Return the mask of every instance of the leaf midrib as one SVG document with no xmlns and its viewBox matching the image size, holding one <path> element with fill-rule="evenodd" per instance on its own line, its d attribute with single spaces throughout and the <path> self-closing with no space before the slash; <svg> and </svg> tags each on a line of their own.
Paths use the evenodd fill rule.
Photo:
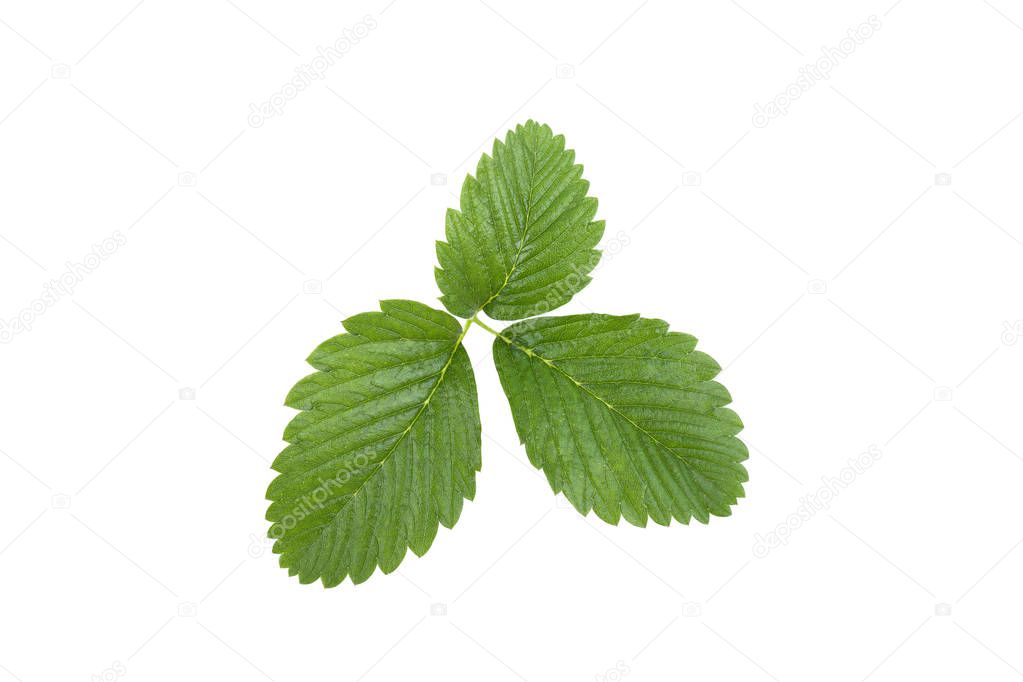
<svg viewBox="0 0 1023 682">
<path fill-rule="evenodd" d="M 498 338 L 527 356 L 527 359 L 535 357 L 552 369 L 558 372 L 578 386 L 584 392 L 604 405 L 613 413 L 621 418 L 664 450 L 671 456 L 683 463 L 688 467 L 692 467 L 685 458 L 659 439 L 649 431 L 641 426 L 621 411 L 617 407 L 589 389 L 586 385 L 578 380 L 551 360 L 538 353 L 533 349 L 518 344 L 503 334 L 498 334 Z M 694 497 L 699 496 L 706 503 L 711 502 L 706 494 L 696 484 Z"/>
<path fill-rule="evenodd" d="M 341 513 L 350 505 L 365 486 L 382 468 L 413 428 L 427 408 L 432 398 L 442 383 L 471 324 L 471 321 L 467 321 L 456 340 L 445 364 L 437 376 L 436 381 L 407 427 L 399 436 L 395 442 L 377 464 L 375 470 L 368 474 L 364 479 L 350 495 L 348 499 L 334 514 L 329 523 L 325 523 L 319 534 L 318 542 L 322 541 L 323 534 L 329 526 L 333 524 Z"/>
<path fill-rule="evenodd" d="M 530 189 L 526 201 L 526 213 L 523 220 L 523 229 L 516 254 L 511 267 L 505 276 L 504 280 L 498 290 L 485 301 L 474 314 L 480 310 L 485 310 L 488 305 L 500 295 L 510 282 L 511 277 L 519 266 L 522 254 L 527 244 L 527 237 L 530 225 L 529 223 L 533 206 L 533 194 L 535 190 L 535 174 L 538 145 L 534 145 L 529 172 L 529 185 Z"/>
</svg>

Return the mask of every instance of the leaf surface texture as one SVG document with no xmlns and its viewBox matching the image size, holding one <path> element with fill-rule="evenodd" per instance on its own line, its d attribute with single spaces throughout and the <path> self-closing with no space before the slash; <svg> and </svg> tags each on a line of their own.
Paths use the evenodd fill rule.
<svg viewBox="0 0 1023 682">
<path fill-rule="evenodd" d="M 493 319 L 512 320 L 543 314 L 566 303 L 591 280 L 588 274 L 595 266 L 600 254 L 594 248 L 603 234 L 604 221 L 594 221 L 598 200 L 587 196 L 589 184 L 582 176 L 583 167 L 574 163 L 574 151 L 565 149 L 564 137 L 553 134 L 549 127 L 530 121 L 508 133 L 504 141 L 495 141 L 492 154 L 481 157 L 475 176 L 467 176 L 460 194 L 460 210 L 448 209 L 445 222 L 446 241 L 436 243 L 439 265 L 435 273 L 445 307 L 454 314 L 467 319 L 482 310 Z"/>
<path fill-rule="evenodd" d="M 469 358 L 461 344 L 464 331 L 453 317 L 414 301 L 381 301 L 381 311 L 358 314 L 344 321 L 345 333 L 325 341 L 307 359 L 317 371 L 298 382 L 287 396 L 286 405 L 300 410 L 285 430 L 284 439 L 289 443 L 272 465 L 279 474 L 268 488 L 270 532 L 282 566 L 305 583 L 320 579 L 326 587 L 337 585 L 348 575 L 356 584 L 367 579 L 378 566 L 385 574 L 397 569 L 409 548 L 419 556 L 430 548 L 440 524 L 451 528 L 460 515 L 464 499 L 473 499 L 476 473 L 480 468 L 481 434 L 475 382 Z"/>
<path fill-rule="evenodd" d="M 599 518 L 616 525 L 621 517 L 635 525 L 644 526 L 648 518 L 665 525 L 673 518 L 687 524 L 692 517 L 706 524 L 711 515 L 725 516 L 744 493 L 746 447 L 736 436 L 743 426 L 737 415 L 725 406 L 732 401 L 725 387 L 713 380 L 721 367 L 707 355 L 695 349 L 696 338 L 670 330 L 664 321 L 628 316 L 589 314 L 528 320 L 509 326 L 494 342 L 494 359 L 512 410 L 517 432 L 533 465 L 542 468 L 555 492 L 562 492 L 583 515 L 592 509 Z"/>
</svg>

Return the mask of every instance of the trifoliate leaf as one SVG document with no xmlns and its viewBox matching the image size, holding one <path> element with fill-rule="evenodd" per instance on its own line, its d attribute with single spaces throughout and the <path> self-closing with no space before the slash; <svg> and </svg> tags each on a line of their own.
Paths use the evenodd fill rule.
<svg viewBox="0 0 1023 682">
<path fill-rule="evenodd" d="M 464 331 L 452 316 L 412 301 L 382 301 L 381 312 L 361 313 L 342 322 L 347 332 L 322 343 L 307 360 L 317 371 L 299 382 L 287 396 L 286 405 L 302 410 L 288 425 L 283 438 L 289 443 L 272 465 L 280 474 L 268 487 L 270 534 L 282 565 L 305 584 L 320 578 L 325 586 L 336 586 L 348 575 L 356 584 L 368 579 L 378 565 L 385 574 L 396 569 L 410 547 L 419 556 L 428 550 L 441 523 L 450 529 L 460 516 L 463 499 L 473 499 L 476 473 L 481 465 L 481 434 L 475 382 L 469 359 L 461 343 Z"/>
<path fill-rule="evenodd" d="M 566 150 L 563 135 L 554 136 L 549 127 L 530 121 L 508 133 L 504 142 L 495 141 L 492 156 L 482 156 L 475 177 L 468 175 L 462 187 L 459 210 L 449 209 L 446 218 L 446 242 L 437 242 L 437 255 L 440 266 L 435 273 L 445 307 L 455 315 L 467 318 L 482 310 L 493 319 L 514 320 L 545 313 L 566 303 L 590 281 L 588 274 L 599 261 L 599 252 L 593 249 L 603 234 L 604 221 L 593 222 L 597 206 L 596 199 L 586 196 L 589 183 L 582 179 L 582 166 L 574 164 L 574 151 Z"/>
<path fill-rule="evenodd" d="M 696 338 L 669 330 L 664 321 L 628 316 L 588 315 L 531 319 L 509 326 L 494 343 L 494 357 L 503 387 L 509 399 L 517 431 L 534 466 L 542 468 L 555 492 L 562 492 L 583 515 L 591 509 L 602 519 L 615 525 L 621 516 L 634 525 L 644 526 L 648 517 L 665 526 L 674 518 L 686 524 L 692 517 L 706 524 L 710 515 L 725 516 L 744 493 L 746 448 L 735 436 L 743 427 L 737 415 L 725 406 L 732 400 L 724 387 L 712 380 L 721 369 L 708 355 L 695 350 Z"/>
</svg>

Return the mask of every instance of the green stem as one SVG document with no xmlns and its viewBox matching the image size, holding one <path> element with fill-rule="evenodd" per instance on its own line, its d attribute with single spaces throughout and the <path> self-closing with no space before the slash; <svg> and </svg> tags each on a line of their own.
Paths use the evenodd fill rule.
<svg viewBox="0 0 1023 682">
<path fill-rule="evenodd" d="M 469 329 L 473 322 L 473 319 L 469 319 L 463 326 L 462 330 L 456 341 L 455 346 L 455 350 L 460 345 L 461 345 Z M 452 355 L 453 358 L 453 352 Z"/>
<path fill-rule="evenodd" d="M 493 335 L 507 342 L 510 341 L 499 332 L 493 329 L 479 319 L 477 312 L 468 322 L 468 324 L 474 323 L 478 325 L 482 328 L 489 332 Z"/>
<path fill-rule="evenodd" d="M 534 356 L 532 349 L 523 346 L 517 343 L 498 331 L 492 328 L 480 320 L 477 313 L 469 320 L 469 324 L 474 323 L 484 329 L 510 346 L 521 351 L 530 357 Z M 546 359 L 540 358 L 543 361 L 550 364 Z M 541 356 L 535 356 L 539 358 Z"/>
</svg>

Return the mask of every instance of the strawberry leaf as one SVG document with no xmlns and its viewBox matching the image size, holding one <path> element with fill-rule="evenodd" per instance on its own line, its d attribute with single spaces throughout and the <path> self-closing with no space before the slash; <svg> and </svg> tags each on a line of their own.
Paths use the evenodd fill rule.
<svg viewBox="0 0 1023 682">
<path fill-rule="evenodd" d="M 574 164 L 574 151 L 565 149 L 564 136 L 554 135 L 549 127 L 530 121 L 509 132 L 504 142 L 495 141 L 492 155 L 480 158 L 475 178 L 468 175 L 462 187 L 459 210 L 449 209 L 446 218 L 446 242 L 437 242 L 436 282 L 443 293 L 441 300 L 451 313 L 467 318 L 482 310 L 493 319 L 514 320 L 545 313 L 566 303 L 591 280 L 588 273 L 595 267 L 601 255 L 594 248 L 603 234 L 604 221 L 594 221 L 598 200 L 586 196 L 589 183 L 582 179 L 582 166 Z"/>
<path fill-rule="evenodd" d="M 669 330 L 663 321 L 630 316 L 584 315 L 532 319 L 510 326 L 494 342 L 494 357 L 504 391 L 509 399 L 517 431 L 534 466 L 543 469 L 554 492 L 562 492 L 581 514 L 593 510 L 599 518 L 615 525 L 621 516 L 634 525 L 645 526 L 648 517 L 666 526 L 672 518 L 687 524 L 692 517 L 706 524 L 710 515 L 725 516 L 744 493 L 746 448 L 735 436 L 743 426 L 736 414 L 725 406 L 732 400 L 724 387 L 713 380 L 720 368 L 708 355 L 695 350 L 696 338 Z"/>
<path fill-rule="evenodd" d="M 464 331 L 453 317 L 413 301 L 382 301 L 381 311 L 356 315 L 342 322 L 347 332 L 322 343 L 308 359 L 318 371 L 297 383 L 285 403 L 302 411 L 292 419 L 283 436 L 289 444 L 272 463 L 279 476 L 268 486 L 270 532 L 281 565 L 306 584 L 320 578 L 326 587 L 337 585 L 348 575 L 355 584 L 367 580 L 378 566 L 386 574 L 396 569 L 409 548 L 419 556 L 427 552 L 441 523 L 450 529 L 458 519 L 464 499 L 473 499 L 476 473 L 480 468 L 481 434 L 475 383 L 469 359 L 461 343 Z"/>
</svg>

